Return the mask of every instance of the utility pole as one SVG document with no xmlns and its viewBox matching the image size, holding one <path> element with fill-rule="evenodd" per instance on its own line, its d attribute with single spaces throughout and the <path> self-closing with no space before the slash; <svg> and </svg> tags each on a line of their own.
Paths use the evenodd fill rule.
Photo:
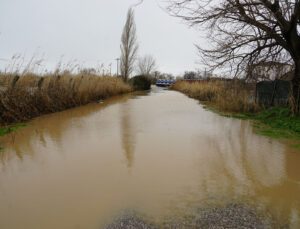
<svg viewBox="0 0 300 229">
<path fill-rule="evenodd" d="M 119 76 L 119 64 L 120 58 L 118 58 L 116 59 L 117 63 L 117 76 Z"/>
</svg>

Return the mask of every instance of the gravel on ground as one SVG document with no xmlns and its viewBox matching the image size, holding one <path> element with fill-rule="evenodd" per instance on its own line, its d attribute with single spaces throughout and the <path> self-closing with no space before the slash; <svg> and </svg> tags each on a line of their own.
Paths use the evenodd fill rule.
<svg viewBox="0 0 300 229">
<path fill-rule="evenodd" d="M 271 216 L 262 215 L 258 213 L 258 211 L 251 207 L 246 205 L 240 204 L 230 204 L 223 207 L 217 207 L 201 209 L 198 209 L 194 217 L 186 219 L 178 219 L 168 220 L 158 225 L 150 222 L 137 214 L 130 213 L 124 214 L 116 219 L 109 225 L 104 228 L 106 229 L 167 229 L 185 229 L 189 228 L 212 229 L 264 229 L 283 228 L 274 222 Z"/>
</svg>

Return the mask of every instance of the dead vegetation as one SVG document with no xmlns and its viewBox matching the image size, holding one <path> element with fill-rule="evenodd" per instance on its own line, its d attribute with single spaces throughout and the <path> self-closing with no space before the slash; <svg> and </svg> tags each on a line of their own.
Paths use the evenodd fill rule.
<svg viewBox="0 0 300 229">
<path fill-rule="evenodd" d="M 116 95 L 129 92 L 132 90 L 130 86 L 124 83 L 121 79 L 112 77 L 100 76 L 93 74 L 86 73 L 84 74 L 73 74 L 69 73 L 57 74 L 52 74 L 41 76 L 31 73 L 27 73 L 19 77 L 17 74 L 0 74 L 0 121 L 1 125 L 25 121 L 31 119 L 40 115 L 59 111 L 97 101 Z"/>
<path fill-rule="evenodd" d="M 221 111 L 228 112 L 255 112 L 259 110 L 259 106 L 255 103 L 254 90 L 253 86 L 238 80 L 204 80 L 200 81 L 178 81 L 171 87 L 175 90 L 182 92 L 190 97 L 197 99 L 203 102 L 207 102 Z"/>
</svg>

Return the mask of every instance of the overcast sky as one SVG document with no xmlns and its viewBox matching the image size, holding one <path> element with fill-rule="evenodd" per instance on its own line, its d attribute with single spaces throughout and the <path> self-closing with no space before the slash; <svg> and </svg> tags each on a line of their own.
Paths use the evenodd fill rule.
<svg viewBox="0 0 300 229">
<path fill-rule="evenodd" d="M 24 55 L 27 62 L 34 54 L 40 58 L 44 55 L 44 65 L 51 69 L 62 59 L 65 63 L 75 59 L 86 67 L 94 67 L 102 63 L 107 67 L 111 62 L 113 74 L 116 70 L 116 58 L 120 56 L 120 39 L 128 8 L 139 1 L 136 0 L 1 0 L 0 7 L 0 66 L 2 70 L 7 63 L 4 59 L 10 59 L 15 53 Z M 135 8 L 135 16 L 139 46 L 139 55 L 151 54 L 155 57 L 160 71 L 173 73 L 177 75 L 182 73 L 186 70 L 193 70 L 198 67 L 196 63 L 198 57 L 194 44 L 199 43 L 199 33 L 181 22 L 178 18 L 171 17 L 159 7 L 159 0 L 145 0 L 144 3 Z"/>
</svg>

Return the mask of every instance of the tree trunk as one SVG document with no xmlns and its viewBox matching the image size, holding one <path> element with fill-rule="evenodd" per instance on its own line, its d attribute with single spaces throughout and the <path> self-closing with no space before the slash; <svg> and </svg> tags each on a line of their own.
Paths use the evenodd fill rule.
<svg viewBox="0 0 300 229">
<path fill-rule="evenodd" d="M 295 69 L 294 76 L 292 82 L 292 94 L 293 96 L 291 104 L 291 109 L 293 113 L 293 114 L 298 115 L 300 114 L 300 78 L 300 59 L 296 61 L 295 62 Z"/>
</svg>

